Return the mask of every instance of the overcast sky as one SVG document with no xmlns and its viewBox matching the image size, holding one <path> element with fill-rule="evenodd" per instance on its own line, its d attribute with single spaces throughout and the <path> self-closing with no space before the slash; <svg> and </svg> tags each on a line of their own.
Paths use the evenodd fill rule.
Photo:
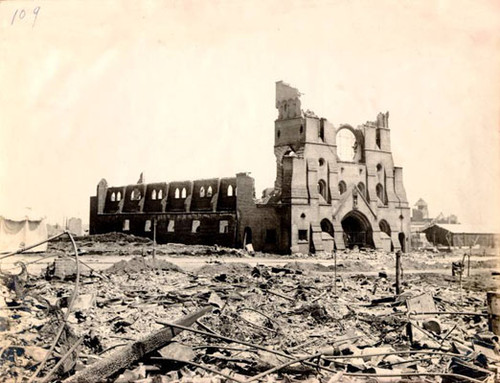
<svg viewBox="0 0 500 383">
<path fill-rule="evenodd" d="M 273 1 L 36 1 L 0 3 L 0 214 L 28 206 L 47 216 L 51 222 L 62 222 L 63 217 L 78 216 L 88 223 L 89 199 L 102 177 L 111 185 L 135 183 L 143 171 L 147 182 L 230 176 L 248 170 L 256 180 L 258 197 L 264 187 L 273 186 L 275 175 L 273 148 L 274 119 L 278 116 L 274 104 L 275 81 L 284 80 L 303 91 L 303 109 L 310 109 L 334 123 L 357 125 L 374 119 L 379 111 L 389 111 L 392 144 L 396 165 L 403 167 L 406 190 L 412 206 L 421 197 L 428 202 L 431 215 L 456 213 L 462 222 L 492 224 L 499 221 L 500 211 L 500 4 L 497 0 L 469 1 Z"/>
</svg>

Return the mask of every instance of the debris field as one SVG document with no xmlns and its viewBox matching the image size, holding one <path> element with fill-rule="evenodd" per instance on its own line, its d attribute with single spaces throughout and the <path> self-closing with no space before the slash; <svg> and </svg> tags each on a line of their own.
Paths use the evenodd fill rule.
<svg viewBox="0 0 500 383">
<path fill-rule="evenodd" d="M 32 274 L 24 263 L 19 262 L 15 271 L 2 271 L 0 318 L 0 380 L 16 382 L 181 382 L 247 382 L 256 381 L 309 382 L 493 382 L 499 379 L 500 345 L 498 336 L 491 332 L 486 292 L 499 284 L 491 274 L 472 273 L 452 276 L 450 261 L 448 273 L 403 273 L 400 293 L 396 294 L 395 278 L 383 270 L 393 269 L 395 254 L 382 254 L 379 273 L 342 272 L 342 267 L 335 268 L 312 262 L 293 261 L 283 266 L 251 265 L 245 262 L 223 262 L 210 258 L 196 271 L 187 271 L 172 263 L 143 251 L 128 260 L 122 260 L 99 272 L 79 259 L 78 250 L 71 252 L 70 241 L 51 244 L 61 255 L 40 275 Z M 339 254 L 340 259 L 376 257 L 376 252 L 358 252 Z M 78 248 L 89 238 L 78 240 L 74 247 Z M 107 241 L 103 238 L 93 239 L 93 244 Z M 411 254 L 405 254 L 402 261 L 404 266 Z M 149 245 L 139 240 L 137 248 Z M 135 236 L 125 243 L 133 246 Z M 244 257 L 239 250 L 231 255 Z M 215 253 L 223 254 L 225 250 L 216 249 Z"/>
</svg>

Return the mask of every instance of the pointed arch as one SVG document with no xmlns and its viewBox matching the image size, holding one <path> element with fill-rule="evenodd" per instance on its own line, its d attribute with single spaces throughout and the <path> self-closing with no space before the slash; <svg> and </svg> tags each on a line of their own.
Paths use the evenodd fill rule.
<svg viewBox="0 0 500 383">
<path fill-rule="evenodd" d="M 359 191 L 363 196 L 364 197 L 366 198 L 367 197 L 366 192 L 366 188 L 364 183 L 363 182 L 359 182 L 357 186 Z"/>
<path fill-rule="evenodd" d="M 209 186 L 207 190 L 206 196 L 208 197 L 212 197 L 213 193 L 213 190 L 211 186 Z"/>
<path fill-rule="evenodd" d="M 180 197 L 180 193 L 179 188 L 177 188 L 175 189 L 175 193 L 174 195 L 175 199 L 179 199 Z"/>
<path fill-rule="evenodd" d="M 185 187 L 183 188 L 182 189 L 181 194 L 181 198 L 186 198 L 187 196 L 187 191 Z"/>
<path fill-rule="evenodd" d="M 116 197 L 116 201 L 120 201 L 121 199 L 121 193 L 122 192 L 118 191 Z"/>
<path fill-rule="evenodd" d="M 205 197 L 205 190 L 204 186 L 201 186 L 199 191 L 199 195 L 201 199 L 202 198 Z"/>
<path fill-rule="evenodd" d="M 116 197 L 115 192 L 112 192 L 110 200 L 114 202 L 116 199 Z"/>
<path fill-rule="evenodd" d="M 151 194 L 151 198 L 152 200 L 156 200 L 157 198 L 157 194 L 156 189 L 153 189 Z"/>
<path fill-rule="evenodd" d="M 233 186 L 231 185 L 230 184 L 227 188 L 227 196 L 229 197 L 233 196 Z"/>
<path fill-rule="evenodd" d="M 158 192 L 158 196 L 156 197 L 160 200 L 163 199 L 163 191 L 161 188 Z"/>
<path fill-rule="evenodd" d="M 340 181 L 338 185 L 340 195 L 344 194 L 346 192 L 347 188 L 347 186 L 345 182 L 344 181 Z"/>
<path fill-rule="evenodd" d="M 327 190 L 326 183 L 324 180 L 320 179 L 318 182 L 318 192 L 326 201 L 327 199 Z"/>
<path fill-rule="evenodd" d="M 385 197 L 385 193 L 384 188 L 382 185 L 383 184 L 378 183 L 376 186 L 376 191 L 378 199 L 385 205 L 387 202 Z"/>
</svg>

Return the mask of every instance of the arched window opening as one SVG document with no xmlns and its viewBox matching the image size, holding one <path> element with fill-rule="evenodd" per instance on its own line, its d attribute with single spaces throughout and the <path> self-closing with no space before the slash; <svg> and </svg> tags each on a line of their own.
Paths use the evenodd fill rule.
<svg viewBox="0 0 500 383">
<path fill-rule="evenodd" d="M 384 204 L 386 204 L 386 202 L 384 190 L 383 186 L 379 183 L 376 187 L 376 191 L 378 199 Z"/>
<path fill-rule="evenodd" d="M 320 180 L 318 183 L 318 192 L 326 201 L 327 197 L 327 191 L 326 184 L 324 180 Z"/>
<path fill-rule="evenodd" d="M 121 192 L 117 192 L 116 201 L 120 201 L 121 199 Z"/>
<path fill-rule="evenodd" d="M 377 128 L 376 131 L 376 145 L 378 149 L 381 149 L 381 133 L 379 128 Z"/>
<path fill-rule="evenodd" d="M 203 185 L 200 189 L 199 194 L 200 198 L 206 197 L 205 196 L 205 189 Z"/>
<path fill-rule="evenodd" d="M 382 166 L 379 162 L 376 167 L 378 172 L 380 172 L 382 170 Z"/>
<path fill-rule="evenodd" d="M 116 196 L 114 191 L 111 195 L 111 199 L 110 197 L 111 201 L 115 202 L 114 201 L 116 200 Z"/>
<path fill-rule="evenodd" d="M 134 189 L 131 193 L 130 199 L 133 200 L 135 200 L 135 191 Z"/>
<path fill-rule="evenodd" d="M 158 194 L 157 198 L 161 200 L 163 197 L 162 193 L 163 195 L 161 188 L 158 192 Z"/>
<path fill-rule="evenodd" d="M 340 195 L 344 194 L 346 192 L 347 188 L 346 183 L 344 181 L 340 181 L 338 185 Z"/>
<path fill-rule="evenodd" d="M 151 198 L 152 200 L 156 200 L 157 196 L 157 193 L 155 189 L 154 188 L 151 194 Z"/>
<path fill-rule="evenodd" d="M 186 188 L 183 188 L 181 194 L 181 198 L 186 198 L 187 196 L 187 192 Z"/>
<path fill-rule="evenodd" d="M 390 237 L 391 235 L 391 230 L 390 226 L 386 220 L 382 219 L 379 223 L 379 225 L 380 231 L 384 232 L 386 234 Z"/>
<path fill-rule="evenodd" d="M 325 164 L 325 160 L 323 158 L 319 158 L 318 162 L 319 164 L 319 166 L 323 166 Z"/>
<path fill-rule="evenodd" d="M 323 119 L 320 119 L 319 136 L 320 139 L 324 141 L 324 121 L 326 121 L 322 118 Z"/>
<path fill-rule="evenodd" d="M 332 224 L 329 220 L 325 218 L 320 223 L 321 228 L 322 232 L 324 232 L 329 233 L 333 238 L 334 236 L 334 228 Z"/>
<path fill-rule="evenodd" d="M 175 191 L 175 198 L 178 199 L 180 198 L 180 193 L 179 188 L 176 188 Z"/>
<path fill-rule="evenodd" d="M 341 162 L 342 161 L 350 162 L 354 161 L 354 157 L 356 153 L 355 149 L 358 144 L 356 138 L 351 130 L 347 128 L 343 128 L 338 131 L 337 136 L 337 154 Z"/>
<path fill-rule="evenodd" d="M 207 190 L 207 194 L 206 192 L 207 197 L 212 197 L 213 194 L 213 190 L 211 186 L 209 186 Z"/>
<path fill-rule="evenodd" d="M 227 196 L 229 197 L 233 196 L 233 186 L 231 185 L 229 185 L 227 189 Z"/>
<path fill-rule="evenodd" d="M 363 182 L 359 182 L 357 186 L 359 190 L 359 191 L 363 196 L 364 197 L 366 198 L 366 188 Z"/>
<path fill-rule="evenodd" d="M 141 192 L 139 191 L 137 191 L 136 198 L 136 200 L 140 200 L 142 196 L 141 197 Z"/>
<path fill-rule="evenodd" d="M 235 187 L 234 190 L 234 196 L 237 196 L 237 187 Z"/>
</svg>

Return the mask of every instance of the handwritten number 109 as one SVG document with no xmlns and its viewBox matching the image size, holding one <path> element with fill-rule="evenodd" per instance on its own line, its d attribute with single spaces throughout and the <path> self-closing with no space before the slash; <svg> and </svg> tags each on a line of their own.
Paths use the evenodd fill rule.
<svg viewBox="0 0 500 383">
<path fill-rule="evenodd" d="M 13 25 L 16 20 L 16 17 L 18 20 L 22 20 L 26 18 L 27 16 L 27 12 L 23 9 L 20 10 L 18 9 L 17 8 L 13 15 L 11 22 L 11 25 Z M 32 14 L 34 15 L 33 19 L 33 23 L 32 25 L 33 27 L 35 23 L 40 10 L 40 6 L 36 7 L 32 10 Z"/>
</svg>

